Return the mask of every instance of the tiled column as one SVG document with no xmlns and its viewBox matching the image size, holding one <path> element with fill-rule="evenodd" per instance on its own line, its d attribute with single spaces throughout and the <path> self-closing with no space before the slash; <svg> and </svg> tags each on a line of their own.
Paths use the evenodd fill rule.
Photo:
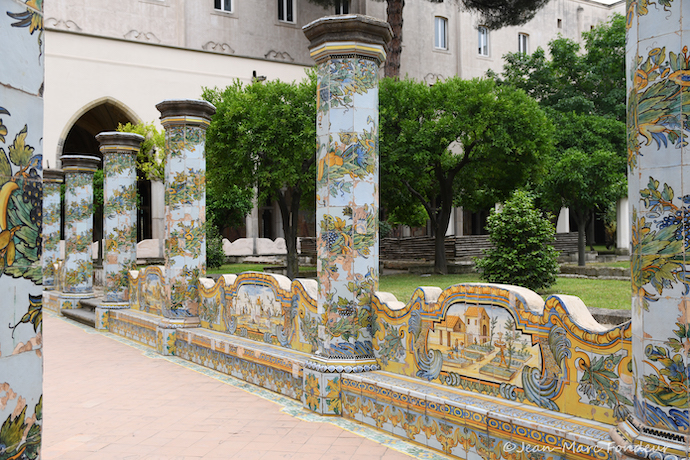
<svg viewBox="0 0 690 460">
<path fill-rule="evenodd" d="M 115 132 L 105 132 L 95 136 L 100 144 L 100 150 L 103 156 L 104 181 L 103 186 L 104 208 L 104 233 L 105 245 L 103 254 L 104 284 L 103 302 L 97 307 L 95 324 L 97 329 L 107 329 L 109 309 L 129 308 L 129 271 L 136 269 L 137 230 L 136 223 L 137 204 L 136 199 L 136 159 L 143 137 L 139 134 Z"/>
<path fill-rule="evenodd" d="M 64 172 L 61 170 L 47 169 L 43 171 L 43 258 L 42 262 L 43 270 L 43 285 L 45 290 L 50 290 L 55 289 L 58 278 L 54 264 L 60 259 L 60 250 L 59 246 L 60 242 L 61 206 L 61 195 L 60 191 L 61 185 L 64 181 Z"/>
<path fill-rule="evenodd" d="M 165 208 L 165 270 L 167 303 L 162 310 L 165 317 L 169 319 L 168 323 L 173 327 L 189 326 L 198 324 L 198 278 L 206 274 L 205 218 L 205 135 L 212 116 L 215 112 L 215 107 L 208 102 L 193 100 L 166 100 L 156 106 L 161 113 L 161 122 L 166 131 Z"/>
<path fill-rule="evenodd" d="M 92 257 L 93 223 L 93 176 L 101 161 L 97 156 L 72 154 L 61 157 L 65 178 L 66 189 L 65 194 L 65 260 L 63 264 L 63 287 L 60 302 L 60 309 L 76 308 L 80 299 L 94 296 L 93 287 L 93 262 Z"/>
<path fill-rule="evenodd" d="M 317 62 L 317 176 L 316 180 L 317 230 L 318 313 L 326 321 L 319 327 L 319 348 L 305 368 L 305 394 L 312 394 L 305 401 L 306 406 L 323 413 L 336 413 L 328 396 L 339 393 L 339 372 L 359 372 L 380 369 L 373 351 L 371 326 L 372 296 L 378 288 L 378 208 L 379 157 L 378 148 L 378 91 L 379 67 L 385 61 L 387 45 L 391 37 L 391 29 L 387 23 L 371 17 L 350 15 L 322 18 L 307 25 L 303 30 L 310 42 L 311 57 Z"/>
<path fill-rule="evenodd" d="M 42 266 L 41 262 L 42 202 L 42 166 L 44 59 L 45 59 L 42 2 L 23 0 L 0 0 L 0 253 L 0 459 L 41 458 L 42 420 L 42 374 L 43 370 L 42 347 Z"/>
<path fill-rule="evenodd" d="M 632 231 L 632 319 L 633 373 L 636 387 L 634 416 L 618 427 L 626 442 L 671 448 L 666 453 L 687 456 L 690 399 L 690 373 L 688 352 L 690 348 L 690 259 L 690 154 L 688 122 L 690 95 L 690 31 L 689 0 L 670 0 L 664 4 L 628 2 L 626 63 L 628 110 L 627 117 L 630 215 Z"/>
</svg>

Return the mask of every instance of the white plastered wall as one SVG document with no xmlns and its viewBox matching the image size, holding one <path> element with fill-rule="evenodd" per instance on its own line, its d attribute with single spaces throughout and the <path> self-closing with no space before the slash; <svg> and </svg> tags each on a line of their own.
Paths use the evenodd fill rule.
<svg viewBox="0 0 690 460">
<path fill-rule="evenodd" d="M 71 126 L 80 116 L 94 106 L 95 101 L 113 101 L 139 121 L 158 123 L 159 114 L 154 105 L 165 99 L 200 98 L 203 87 L 226 87 L 238 78 L 246 83 L 250 81 L 254 70 L 259 76 L 287 81 L 302 80 L 305 76 L 305 66 L 198 51 L 59 31 L 48 29 L 46 33 L 46 59 L 44 150 L 44 162 L 55 168 L 58 153 Z"/>
</svg>

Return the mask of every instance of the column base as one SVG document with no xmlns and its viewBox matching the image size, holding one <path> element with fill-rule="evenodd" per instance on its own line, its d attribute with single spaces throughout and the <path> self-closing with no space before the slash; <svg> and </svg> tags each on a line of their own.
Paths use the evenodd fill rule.
<svg viewBox="0 0 690 460">
<path fill-rule="evenodd" d="M 303 371 L 303 389 L 302 402 L 304 407 L 321 415 L 333 415 L 342 416 L 341 384 L 341 373 L 321 372 L 304 367 Z"/>
<path fill-rule="evenodd" d="M 167 356 L 174 356 L 176 351 L 175 343 L 176 339 L 176 334 L 177 328 L 171 328 L 167 327 L 157 326 L 156 329 L 156 345 L 157 351 L 160 355 Z"/>
<path fill-rule="evenodd" d="M 51 290 L 49 291 L 44 289 L 43 296 L 43 309 L 59 313 L 60 308 L 59 297 L 60 291 Z"/>
<path fill-rule="evenodd" d="M 103 307 L 104 306 L 99 306 L 94 309 L 95 314 L 95 318 L 94 323 L 96 330 L 109 331 L 109 308 Z"/>
<path fill-rule="evenodd" d="M 82 300 L 96 297 L 96 293 L 94 291 L 79 293 L 69 293 L 64 291 L 60 292 L 54 291 L 57 295 L 58 299 L 58 311 L 62 310 L 71 309 L 75 309 L 79 308 L 79 302 Z"/>
<path fill-rule="evenodd" d="M 616 450 L 619 458 L 632 458 L 644 460 L 676 460 L 688 457 L 686 449 L 688 438 L 686 434 L 646 426 L 631 414 L 627 419 L 610 430 L 611 439 L 618 445 Z"/>
</svg>

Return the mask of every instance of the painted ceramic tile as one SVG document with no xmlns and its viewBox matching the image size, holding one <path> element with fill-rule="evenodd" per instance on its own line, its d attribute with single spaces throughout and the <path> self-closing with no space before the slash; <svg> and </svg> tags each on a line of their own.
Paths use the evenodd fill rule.
<svg viewBox="0 0 690 460">
<path fill-rule="evenodd" d="M 372 61 L 356 58 L 330 59 L 318 66 L 318 115 L 317 125 L 320 146 L 317 155 L 317 227 L 318 275 L 320 286 L 318 301 L 324 329 L 320 338 L 324 343 L 321 353 L 327 357 L 338 358 L 357 356 L 370 356 L 373 351 L 371 341 L 370 300 L 378 284 L 378 235 L 375 230 L 378 224 L 378 203 L 375 189 L 357 186 L 362 181 L 378 182 L 377 149 L 378 94 L 375 90 L 378 84 L 378 65 Z"/>
<path fill-rule="evenodd" d="M 198 278 L 205 275 L 205 183 L 205 127 L 175 125 L 166 127 L 166 150 L 168 157 L 166 164 L 166 189 L 165 193 L 166 213 L 165 266 L 166 287 L 166 295 L 170 300 L 170 306 L 163 311 L 164 316 L 175 317 L 196 315 L 199 307 Z"/>
<path fill-rule="evenodd" d="M 128 301 L 129 282 L 128 271 L 136 269 L 136 181 L 135 158 L 136 153 L 125 150 L 119 151 L 113 149 L 104 151 L 104 223 L 105 243 L 103 264 L 105 273 L 104 290 L 104 302 L 123 303 Z"/>
<path fill-rule="evenodd" d="M 42 428 L 42 267 L 41 263 L 43 206 L 42 161 L 41 143 L 43 128 L 43 104 L 42 97 L 43 75 L 43 25 L 40 1 L 16 1 L 0 0 L 0 58 L 4 64 L 0 79 L 0 267 L 0 291 L 5 294 L 0 311 L 0 455 L 4 458 L 36 458 L 40 456 Z"/>
<path fill-rule="evenodd" d="M 92 292 L 93 265 L 91 244 L 93 240 L 93 172 L 79 172 L 67 171 L 65 175 L 65 250 L 66 258 L 64 264 L 64 291 L 68 293 L 85 293 Z"/>
<path fill-rule="evenodd" d="M 685 78 L 690 68 L 687 50 L 680 49 L 677 41 L 668 43 L 668 47 L 659 45 L 654 41 L 650 41 L 648 46 L 639 49 L 642 60 L 637 60 L 633 85 L 628 94 L 628 129 L 629 165 L 636 166 L 645 147 L 645 160 L 651 165 L 655 164 L 655 146 L 664 158 L 672 154 L 666 150 L 672 151 L 681 145 L 686 134 L 680 129 L 683 123 L 679 102 L 680 98 L 675 95 L 680 91 L 686 92 Z M 662 117 L 657 116 L 660 110 L 667 114 Z"/>
<path fill-rule="evenodd" d="M 13 67 L 21 71 L 13 72 L 4 72 L 2 79 L 2 83 L 29 94 L 40 94 L 44 79 L 44 32 L 43 23 L 42 0 L 27 0 L 21 1 L 3 0 L 0 4 L 0 40 L 7 45 L 0 47 L 0 61 L 7 63 L 12 63 Z"/>
<path fill-rule="evenodd" d="M 648 0 L 638 0 L 636 11 L 639 22 L 638 28 L 639 34 L 639 40 L 655 38 L 662 38 L 666 34 L 673 33 L 681 28 L 681 0 L 665 0 L 658 2 L 652 2 Z"/>
<path fill-rule="evenodd" d="M 60 184 L 56 183 L 45 183 L 43 187 L 43 278 L 44 286 L 48 287 L 55 286 L 56 282 L 56 270 L 54 265 L 60 257 L 59 248 L 60 236 L 61 203 L 60 188 Z"/>
</svg>

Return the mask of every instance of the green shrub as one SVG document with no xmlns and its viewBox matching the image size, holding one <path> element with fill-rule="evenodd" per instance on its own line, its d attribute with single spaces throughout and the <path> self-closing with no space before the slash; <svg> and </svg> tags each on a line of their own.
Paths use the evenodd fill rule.
<svg viewBox="0 0 690 460">
<path fill-rule="evenodd" d="M 207 224 L 206 229 L 206 264 L 208 269 L 221 267 L 225 261 L 225 256 L 222 245 L 222 237 L 214 225 Z"/>
<path fill-rule="evenodd" d="M 512 284 L 529 288 L 533 290 L 544 289 L 555 283 L 558 271 L 557 252 L 552 245 L 555 238 L 555 230 L 549 219 L 534 207 L 533 199 L 526 192 L 518 191 L 505 203 L 501 211 L 492 210 L 491 214 L 487 221 L 487 228 L 490 240 L 495 247 L 484 251 L 485 257 L 475 260 L 483 280 L 496 283 Z"/>
</svg>

